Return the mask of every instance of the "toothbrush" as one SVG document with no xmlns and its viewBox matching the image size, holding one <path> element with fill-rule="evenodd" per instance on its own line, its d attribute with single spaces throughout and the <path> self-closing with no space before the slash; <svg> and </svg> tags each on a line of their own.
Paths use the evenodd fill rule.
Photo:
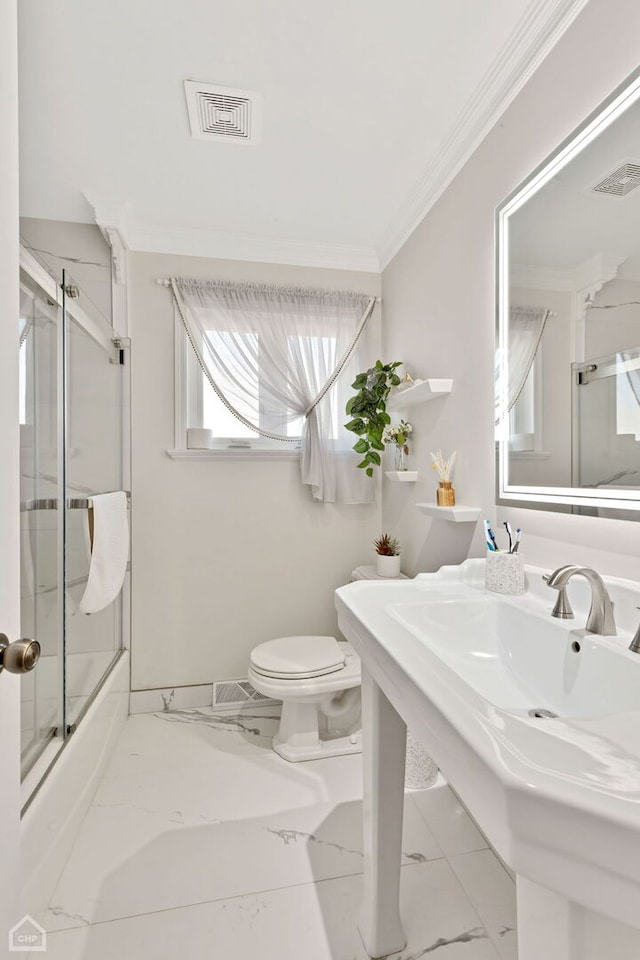
<svg viewBox="0 0 640 960">
<path fill-rule="evenodd" d="M 513 546 L 512 531 L 510 523 L 508 521 L 503 523 L 503 525 L 507 533 L 508 538 L 509 542 L 509 553 L 513 553 Z"/>
<path fill-rule="evenodd" d="M 485 524 L 487 535 L 488 540 L 490 540 L 493 546 L 493 550 L 498 553 L 499 551 L 496 540 L 495 535 L 490 525 L 489 520 L 485 520 Z"/>
<path fill-rule="evenodd" d="M 519 545 L 521 540 L 522 532 L 521 528 L 517 528 L 516 533 L 515 542 L 513 546 L 512 553 L 515 554 L 518 552 Z"/>
<path fill-rule="evenodd" d="M 490 551 L 495 551 L 495 547 L 491 539 L 490 534 L 490 524 L 488 519 L 484 521 L 486 537 L 486 542 L 487 546 Z"/>
</svg>

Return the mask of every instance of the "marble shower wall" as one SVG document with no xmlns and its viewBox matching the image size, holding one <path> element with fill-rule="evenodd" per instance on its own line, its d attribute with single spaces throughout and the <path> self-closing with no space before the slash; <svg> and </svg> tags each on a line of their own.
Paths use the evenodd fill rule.
<svg viewBox="0 0 640 960">
<path fill-rule="evenodd" d="M 34 256 L 43 263 L 56 278 L 61 279 L 63 268 L 81 289 L 80 305 L 92 316 L 96 311 L 111 324 L 112 314 L 111 287 L 111 250 L 96 224 L 70 222 L 21 217 L 20 222 L 21 241 Z"/>
</svg>

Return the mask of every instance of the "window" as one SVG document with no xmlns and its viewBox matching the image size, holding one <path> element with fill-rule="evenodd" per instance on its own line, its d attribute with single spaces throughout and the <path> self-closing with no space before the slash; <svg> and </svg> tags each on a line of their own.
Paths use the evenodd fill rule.
<svg viewBox="0 0 640 960">
<path fill-rule="evenodd" d="M 179 414 L 176 424 L 176 448 L 186 448 L 186 430 L 191 427 L 201 427 L 213 431 L 213 450 L 228 450 L 281 451 L 283 455 L 298 456 L 304 418 L 288 416 L 284 405 L 280 416 L 271 412 L 268 416 L 260 402 L 261 390 L 259 370 L 240 369 L 231 349 L 231 339 L 228 331 L 207 331 L 212 343 L 228 368 L 230 375 L 226 382 L 221 378 L 218 385 L 225 394 L 233 394 L 232 380 L 241 376 L 248 396 L 234 397 L 233 403 L 237 410 L 250 421 L 258 422 L 262 430 L 287 437 L 297 442 L 265 438 L 234 416 L 213 389 L 190 344 L 180 317 L 176 310 L 176 389 L 176 409 Z M 328 379 L 339 360 L 337 338 L 329 336 L 310 336 L 288 335 L 286 349 L 291 363 L 304 357 L 304 364 L 313 366 L 306 374 L 321 385 Z M 338 440 L 342 419 L 340 415 L 351 392 L 350 385 L 353 378 L 346 370 L 342 382 L 331 389 L 333 396 L 324 401 L 330 404 L 330 438 Z M 254 332 L 241 334 L 247 350 L 260 356 L 260 334 Z"/>
<path fill-rule="evenodd" d="M 195 389 L 196 397 L 192 408 L 194 416 L 187 426 L 201 426 L 211 430 L 216 440 L 244 439 L 248 438 L 259 439 L 259 435 L 231 413 L 212 388 L 206 375 L 201 368 L 193 350 L 189 347 L 189 359 L 193 369 L 192 377 L 196 380 Z M 239 413 L 248 419 L 258 422 L 266 430 L 266 425 L 259 421 L 259 380 L 256 370 L 243 371 L 242 378 L 247 387 L 247 397 L 236 398 L 234 405 Z M 209 331 L 208 334 L 215 345 L 228 370 L 240 375 L 241 371 L 234 370 L 235 365 L 230 334 L 226 331 Z M 241 334 L 247 349 L 259 352 L 259 338 L 257 334 Z M 230 385 L 221 378 L 220 387 L 226 394 Z"/>
</svg>

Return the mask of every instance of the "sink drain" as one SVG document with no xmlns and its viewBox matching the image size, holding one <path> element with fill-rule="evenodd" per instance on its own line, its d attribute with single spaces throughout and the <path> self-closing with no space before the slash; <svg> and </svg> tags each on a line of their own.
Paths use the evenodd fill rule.
<svg viewBox="0 0 640 960">
<path fill-rule="evenodd" d="M 549 710 L 542 708 L 533 708 L 528 711 L 528 716 L 536 718 L 556 718 L 559 716 L 557 714 Z"/>
</svg>

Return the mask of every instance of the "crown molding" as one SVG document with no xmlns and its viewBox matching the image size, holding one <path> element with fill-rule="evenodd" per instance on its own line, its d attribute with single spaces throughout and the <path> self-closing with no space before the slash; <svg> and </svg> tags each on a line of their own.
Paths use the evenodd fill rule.
<svg viewBox="0 0 640 960">
<path fill-rule="evenodd" d="M 566 30 L 586 5 L 589 0 L 534 0 L 498 54 L 471 98 L 459 116 L 454 126 L 421 178 L 402 204 L 377 246 L 378 257 L 381 269 L 386 267 L 455 177 Z"/>
<path fill-rule="evenodd" d="M 128 203 L 120 203 L 85 192 L 82 194 L 93 209 L 96 222 L 109 242 L 115 236 L 123 249 L 128 250 L 219 259 L 286 264 L 290 265 L 380 273 L 380 263 L 375 249 L 371 247 L 279 239 L 247 234 L 186 227 L 150 225 L 135 221 Z"/>
<path fill-rule="evenodd" d="M 608 282 L 616 278 L 618 269 L 625 259 L 624 254 L 617 255 L 598 253 L 593 256 L 578 266 L 575 271 L 575 289 L 578 294 L 584 291 L 592 291 L 594 295 Z"/>
<path fill-rule="evenodd" d="M 95 221 L 104 238 L 111 248 L 112 257 L 113 277 L 115 283 L 122 286 L 126 285 L 127 275 L 127 255 L 128 245 L 127 240 L 129 208 L 127 204 L 119 204 L 91 193 L 83 192 L 83 197 L 92 208 Z"/>
<path fill-rule="evenodd" d="M 616 277 L 620 266 L 625 260 L 625 256 L 598 253 L 572 269 L 565 269 L 543 266 L 532 266 L 516 263 L 510 268 L 509 277 L 510 287 L 520 288 L 559 291 L 577 294 L 590 291 L 597 292 L 606 283 Z"/>
<path fill-rule="evenodd" d="M 126 236 L 127 247 L 135 251 L 173 254 L 231 260 L 237 260 L 380 273 L 380 265 L 375 248 L 325 243 L 286 240 L 238 233 L 199 229 L 152 226 L 128 221 Z"/>
<path fill-rule="evenodd" d="M 520 288 L 558 291 L 571 293 L 575 292 L 575 269 L 564 269 L 548 266 L 532 266 L 514 263 L 509 270 L 509 287 Z"/>
</svg>

